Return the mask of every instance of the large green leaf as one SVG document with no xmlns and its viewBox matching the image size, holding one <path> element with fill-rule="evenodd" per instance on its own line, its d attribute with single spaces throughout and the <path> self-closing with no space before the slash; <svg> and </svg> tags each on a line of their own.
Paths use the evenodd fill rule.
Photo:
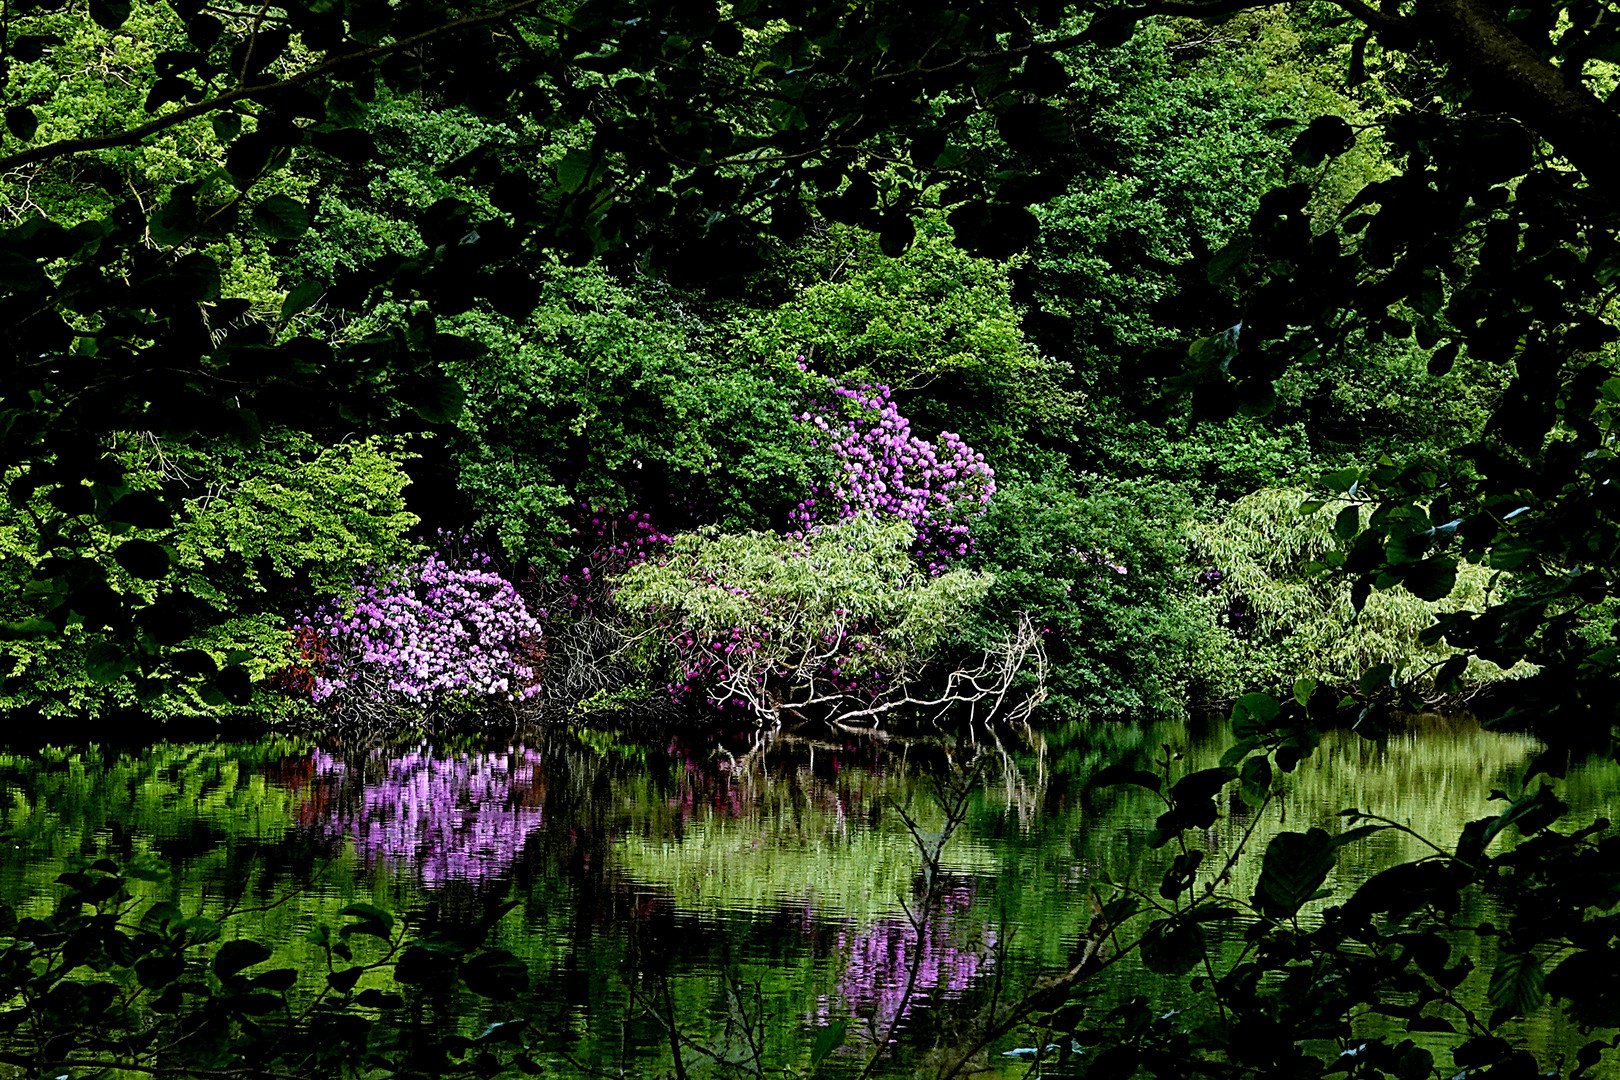
<svg viewBox="0 0 1620 1080">
<path fill-rule="evenodd" d="M 221 945 L 213 960 L 213 969 L 219 977 L 226 978 L 267 960 L 273 955 L 273 951 L 259 942 L 245 939 L 228 941 Z"/>
<path fill-rule="evenodd" d="M 847 1019 L 840 1018 L 829 1024 L 819 1032 L 812 1047 L 810 1062 L 812 1067 L 819 1064 L 844 1042 L 848 1027 Z"/>
<path fill-rule="evenodd" d="M 1335 864 L 1334 850 L 1336 846 L 1332 837 L 1321 829 L 1313 828 L 1304 833 L 1291 832 L 1278 834 L 1268 846 L 1263 857 L 1261 874 L 1254 896 L 1255 905 L 1264 913 L 1276 918 L 1292 918 L 1308 900 L 1315 897 Z"/>
<path fill-rule="evenodd" d="M 1203 960 L 1205 939 L 1201 928 L 1194 920 L 1162 919 L 1150 925 L 1141 942 L 1143 963 L 1150 971 L 1168 975 L 1181 975 L 1190 971 Z"/>
<path fill-rule="evenodd" d="M 277 239 L 295 239 L 309 230 L 310 222 L 307 209 L 286 195 L 277 194 L 266 198 L 255 207 L 252 213 L 252 223 L 263 233 Z"/>
<path fill-rule="evenodd" d="M 509 1000 L 524 992 L 528 986 L 528 969 L 521 959 L 506 950 L 491 950 L 475 957 L 464 965 L 463 977 L 467 987 L 480 996 L 501 1000 Z"/>
<path fill-rule="evenodd" d="M 1504 952 L 1499 956 L 1489 982 L 1487 996 L 1491 1004 L 1514 1015 L 1523 1015 L 1539 1007 L 1546 997 L 1544 970 L 1540 960 L 1531 953 Z"/>
</svg>

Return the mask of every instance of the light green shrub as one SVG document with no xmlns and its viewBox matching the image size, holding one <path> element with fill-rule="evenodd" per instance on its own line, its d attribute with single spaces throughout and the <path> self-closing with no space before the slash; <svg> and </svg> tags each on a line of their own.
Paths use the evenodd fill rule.
<svg viewBox="0 0 1620 1080">
<path fill-rule="evenodd" d="M 1255 686 L 1279 687 L 1305 675 L 1339 687 L 1354 685 L 1366 669 L 1389 663 L 1399 676 L 1412 679 L 1420 693 L 1432 690 L 1432 668 L 1457 652 L 1443 643 L 1425 646 L 1418 638 L 1439 613 L 1483 609 L 1493 588 L 1493 572 L 1475 564 L 1460 564 L 1455 589 L 1442 600 L 1427 603 L 1400 587 L 1372 593 L 1359 614 L 1352 607 L 1350 579 L 1309 574 L 1307 565 L 1338 546 L 1332 523 L 1348 503 L 1335 500 L 1308 514 L 1299 510 L 1306 493 L 1296 488 L 1267 488 L 1233 502 L 1220 518 L 1199 520 L 1189 525 L 1194 557 L 1223 575 L 1214 590 L 1222 600 L 1237 659 L 1237 679 L 1231 692 Z M 1507 671 L 1473 658 L 1462 677 L 1467 692 L 1497 681 L 1527 674 L 1521 667 Z"/>
</svg>

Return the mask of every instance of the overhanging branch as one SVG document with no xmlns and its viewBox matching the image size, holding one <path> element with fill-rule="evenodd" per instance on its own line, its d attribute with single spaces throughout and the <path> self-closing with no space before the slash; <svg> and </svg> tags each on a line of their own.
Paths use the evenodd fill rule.
<svg viewBox="0 0 1620 1080">
<path fill-rule="evenodd" d="M 264 99 L 297 87 L 349 65 L 364 62 L 409 48 L 450 32 L 502 20 L 537 6 L 541 0 L 520 0 L 514 3 L 486 13 L 457 19 L 387 44 L 369 47 L 333 57 L 281 80 L 240 87 L 167 114 L 139 126 L 109 135 L 59 140 L 0 157 L 0 171 L 86 152 L 137 144 L 152 135 L 201 116 L 224 109 L 240 101 Z"/>
</svg>

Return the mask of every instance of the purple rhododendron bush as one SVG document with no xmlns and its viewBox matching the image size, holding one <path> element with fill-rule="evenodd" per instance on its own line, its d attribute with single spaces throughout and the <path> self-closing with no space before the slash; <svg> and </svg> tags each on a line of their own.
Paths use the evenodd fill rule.
<svg viewBox="0 0 1620 1080">
<path fill-rule="evenodd" d="M 996 490 L 994 469 L 956 434 L 942 431 L 937 443 L 918 437 L 892 400 L 888 385 L 863 384 L 855 390 L 832 382 L 830 400 L 800 414 L 799 421 L 814 428 L 810 446 L 828 445 L 836 462 L 836 475 L 811 487 L 809 494 L 790 515 L 800 536 L 829 521 L 846 520 L 863 512 L 908 523 L 915 532 L 911 550 L 930 572 L 943 573 L 952 560 L 968 554 L 973 545 L 971 521 L 985 512 Z"/>
<path fill-rule="evenodd" d="M 516 705 L 535 695 L 541 678 L 543 629 L 511 583 L 495 571 L 491 557 L 484 553 L 451 554 L 446 543 L 419 561 L 371 574 L 357 582 L 353 599 L 328 602 L 302 618 L 297 634 L 311 663 L 310 698 L 353 717 L 390 713 L 422 714 L 475 711 L 495 704 Z"/>
</svg>

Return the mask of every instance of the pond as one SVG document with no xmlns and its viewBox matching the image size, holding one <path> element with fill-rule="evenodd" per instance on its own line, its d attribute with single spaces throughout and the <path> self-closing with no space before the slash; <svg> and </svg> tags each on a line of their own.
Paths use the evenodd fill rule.
<svg viewBox="0 0 1620 1080">
<path fill-rule="evenodd" d="M 1099 767 L 1127 759 L 1140 766 L 1166 754 L 1177 774 L 1213 765 L 1229 742 L 1222 725 L 1073 725 L 1038 736 L 877 742 L 656 737 L 610 728 L 551 727 L 523 734 L 378 744 L 271 737 L 254 742 L 159 743 L 136 752 L 104 747 L 20 751 L 0 756 L 4 792 L 0 900 L 41 914 L 61 891 L 55 877 L 75 861 L 106 856 L 126 864 L 162 861 L 172 876 L 154 886 L 191 911 L 237 910 L 232 931 L 276 942 L 284 965 L 319 974 L 325 961 L 308 933 L 356 901 L 379 905 L 426 926 L 472 922 L 498 902 L 516 901 L 493 928 L 496 942 L 525 960 L 531 990 L 516 1003 L 462 1002 L 466 1029 L 521 1014 L 542 1034 L 533 1055 L 547 1075 L 654 1075 L 672 1071 L 671 1027 L 691 1041 L 687 1064 L 700 1073 L 702 1048 L 724 1058 L 748 1052 L 770 1067 L 804 1066 L 818 1035 L 842 1020 L 846 1038 L 820 1071 L 854 1075 L 879 1046 L 886 1047 L 879 1074 L 907 1075 L 974 1044 L 973 1019 L 1070 965 L 1106 881 L 1154 887 L 1168 855 L 1148 844 L 1157 804 L 1145 789 L 1089 786 Z M 1405 731 L 1375 742 L 1342 731 L 1284 781 L 1285 795 L 1257 821 L 1240 802 L 1228 805 L 1205 839 L 1218 855 L 1253 832 L 1233 871 L 1236 892 L 1251 892 L 1265 841 L 1281 829 L 1343 828 L 1337 811 L 1353 805 L 1443 839 L 1489 811 L 1491 790 L 1506 787 L 1538 747 L 1529 737 L 1484 732 L 1464 721 L 1414 717 Z M 1417 839 L 1388 831 L 1347 848 L 1330 889 L 1421 852 Z M 1617 766 L 1595 762 L 1572 770 L 1560 790 L 1582 821 L 1608 809 Z M 1170 1008 L 1176 990 L 1138 965 L 1120 964 L 1101 991 L 1105 1000 L 1143 993 Z M 972 1066 L 1012 1077 L 1027 1072 L 1017 1030 L 977 1052 Z M 1557 1052 L 1576 1036 L 1547 1008 L 1516 1033 L 1532 1050 Z M 940 887 L 920 933 L 915 924 L 927 846 L 937 847 Z"/>
</svg>

